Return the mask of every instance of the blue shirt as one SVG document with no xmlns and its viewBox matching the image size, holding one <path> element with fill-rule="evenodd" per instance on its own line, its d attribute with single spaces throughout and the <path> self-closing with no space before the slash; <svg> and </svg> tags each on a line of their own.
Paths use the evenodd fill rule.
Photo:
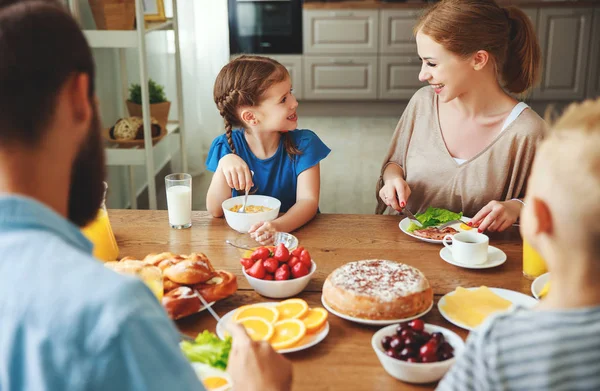
<svg viewBox="0 0 600 391">
<path fill-rule="evenodd" d="M 282 136 L 277 150 L 274 155 L 266 159 L 258 159 L 251 150 L 245 138 L 243 130 L 233 130 L 232 139 L 236 152 L 254 172 L 253 180 L 257 194 L 270 196 L 279 199 L 281 203 L 280 212 L 285 213 L 296 203 L 297 177 L 304 171 L 316 165 L 332 151 L 324 144 L 313 131 L 305 129 L 289 131 L 295 145 L 303 154 L 294 156 L 291 160 L 284 147 Z M 209 151 L 206 163 L 208 170 L 215 172 L 219 161 L 223 156 L 232 153 L 225 133 L 214 140 Z M 234 197 L 240 195 L 234 188 L 231 195 Z"/>
<path fill-rule="evenodd" d="M 80 232 L 78 228 L 39 202 L 24 197 L 2 196 L 0 203 L 0 391 L 33 390 L 112 390 L 204 390 L 193 370 L 180 351 L 178 345 L 178 334 L 173 324 L 149 289 L 138 279 L 120 275 L 106 268 L 91 255 L 92 245 Z"/>
</svg>

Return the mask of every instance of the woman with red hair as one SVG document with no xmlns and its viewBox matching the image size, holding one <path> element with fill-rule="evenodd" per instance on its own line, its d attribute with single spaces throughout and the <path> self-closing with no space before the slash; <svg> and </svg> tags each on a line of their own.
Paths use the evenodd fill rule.
<svg viewBox="0 0 600 391">
<path fill-rule="evenodd" d="M 515 7 L 502 8 L 493 0 L 443 0 L 427 10 L 414 29 L 422 67 L 418 79 L 429 84 L 415 93 L 404 112 L 393 135 L 391 146 L 384 161 L 377 187 L 378 213 L 384 213 L 389 207 L 391 213 L 399 213 L 405 206 L 414 212 L 422 212 L 429 206 L 449 209 L 473 217 L 472 225 L 481 231 L 501 231 L 512 225 L 519 217 L 526 184 L 537 145 L 543 134 L 545 122 L 523 102 L 519 102 L 513 95 L 526 93 L 537 81 L 540 70 L 540 49 L 532 23 L 523 11 Z"/>
</svg>

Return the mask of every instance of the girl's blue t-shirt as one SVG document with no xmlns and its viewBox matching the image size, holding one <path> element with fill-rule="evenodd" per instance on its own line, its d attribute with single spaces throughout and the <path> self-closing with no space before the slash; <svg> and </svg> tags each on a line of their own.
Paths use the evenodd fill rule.
<svg viewBox="0 0 600 391">
<path fill-rule="evenodd" d="M 276 154 L 266 159 L 259 159 L 254 155 L 245 139 L 244 130 L 233 130 L 232 135 L 232 141 L 236 150 L 236 154 L 242 158 L 254 173 L 253 180 L 257 194 L 270 196 L 279 199 L 281 203 L 280 212 L 285 213 L 296 203 L 297 178 L 300 173 L 316 165 L 332 151 L 323 143 L 315 133 L 307 129 L 298 129 L 289 132 L 295 145 L 303 154 L 295 155 L 290 159 L 283 144 L 283 136 L 281 139 Z M 232 153 L 225 133 L 214 140 L 209 151 L 206 164 L 208 170 L 215 172 L 219 161 L 223 156 Z M 232 189 L 232 197 L 240 195 L 236 190 Z"/>
</svg>

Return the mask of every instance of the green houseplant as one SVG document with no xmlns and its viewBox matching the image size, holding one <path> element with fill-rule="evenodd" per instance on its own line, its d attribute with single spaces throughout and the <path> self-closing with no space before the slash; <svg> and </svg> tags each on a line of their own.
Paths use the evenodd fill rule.
<svg viewBox="0 0 600 391">
<path fill-rule="evenodd" d="M 168 101 L 163 86 L 157 83 L 153 80 L 149 79 L 148 85 L 150 109 L 150 113 L 151 117 L 155 118 L 162 128 L 165 129 L 168 119 L 171 102 Z M 142 117 L 142 97 L 140 84 L 131 84 L 129 91 L 129 98 L 126 103 L 130 116 L 135 116 Z"/>
</svg>

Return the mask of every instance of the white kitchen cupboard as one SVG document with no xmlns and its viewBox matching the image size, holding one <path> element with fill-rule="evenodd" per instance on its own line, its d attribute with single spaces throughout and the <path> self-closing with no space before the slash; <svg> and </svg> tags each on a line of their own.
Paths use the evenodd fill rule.
<svg viewBox="0 0 600 391">
<path fill-rule="evenodd" d="M 105 148 L 106 164 L 110 166 L 128 166 L 130 205 L 132 209 L 137 209 L 137 191 L 134 184 L 134 166 L 146 166 L 146 172 L 150 209 L 157 209 L 157 199 L 155 178 L 156 172 L 154 152 L 158 146 L 167 143 L 167 145 L 179 144 L 182 171 L 187 172 L 187 159 L 185 145 L 185 133 L 183 127 L 184 120 L 180 46 L 178 26 L 177 0 L 173 0 L 173 18 L 161 23 L 136 23 L 136 30 L 83 30 L 84 34 L 90 46 L 94 48 L 118 49 L 120 64 L 121 94 L 117 99 L 121 101 L 120 110 L 122 118 L 128 116 L 125 104 L 128 94 L 128 85 L 125 55 L 125 49 L 129 48 L 136 49 L 138 53 L 143 116 L 144 130 L 144 148 L 127 148 L 109 147 Z M 167 125 L 167 134 L 157 143 L 153 146 L 151 134 L 148 83 L 148 70 L 146 44 L 146 35 L 152 32 L 161 30 L 173 30 L 174 34 L 178 116 L 176 121 L 169 121 Z M 136 21 L 144 21 L 144 6 L 141 0 L 135 0 L 136 12 Z M 69 6 L 74 17 L 79 19 L 79 1 L 69 0 Z"/>
<path fill-rule="evenodd" d="M 379 40 L 380 44 L 379 49 L 379 54 L 389 54 L 393 55 L 404 54 L 411 55 L 418 58 L 415 38 L 413 33 L 413 29 L 417 22 L 422 10 L 401 10 L 383 9 L 380 14 L 380 35 Z"/>
<path fill-rule="evenodd" d="M 540 84 L 533 92 L 533 98 L 543 100 L 582 100 L 585 96 L 587 69 L 592 22 L 593 9 L 587 8 L 541 8 L 539 11 L 537 32 L 542 51 L 543 71 Z"/>
<path fill-rule="evenodd" d="M 303 81 L 302 62 L 302 55 L 267 55 L 279 62 L 286 67 L 290 75 L 294 92 L 295 97 L 300 100 L 304 98 L 303 89 L 304 85 Z"/>
<path fill-rule="evenodd" d="M 382 100 L 409 100 L 417 90 L 426 84 L 418 80 L 418 76 L 421 69 L 421 62 L 417 56 L 388 56 L 379 56 L 379 83 L 378 98 Z"/>
<path fill-rule="evenodd" d="M 587 88 L 587 98 L 593 98 L 600 97 L 600 8 L 596 8 L 594 11 L 592 34 L 590 42 L 590 56 L 588 69 Z"/>
<path fill-rule="evenodd" d="M 320 100 L 371 100 L 377 98 L 377 68 L 378 60 L 377 56 L 304 56 L 304 89 L 303 93 L 305 99 Z"/>
<path fill-rule="evenodd" d="M 344 54 L 374 54 L 378 52 L 379 10 L 303 10 L 303 40 L 304 54 L 323 54 L 327 55 Z"/>
</svg>

